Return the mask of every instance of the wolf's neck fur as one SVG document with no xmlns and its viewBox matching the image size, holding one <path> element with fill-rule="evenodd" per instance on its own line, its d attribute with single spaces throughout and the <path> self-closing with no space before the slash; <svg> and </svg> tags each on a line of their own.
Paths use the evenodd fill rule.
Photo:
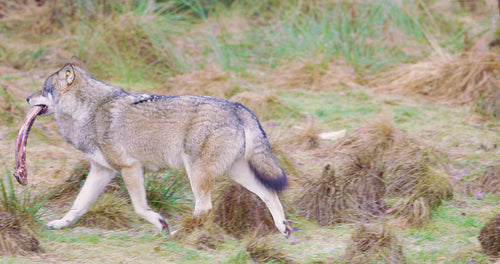
<svg viewBox="0 0 500 264">
<path fill-rule="evenodd" d="M 98 104 L 103 104 L 99 101 L 108 101 L 110 97 L 116 98 L 116 96 L 122 94 L 124 95 L 129 94 L 120 88 L 112 86 L 97 79 L 92 76 L 85 73 L 87 78 L 81 78 L 87 83 L 83 84 L 82 89 L 86 89 L 86 94 L 92 96 L 89 99 Z"/>
<path fill-rule="evenodd" d="M 85 153 L 93 151 L 98 144 L 95 138 L 80 135 L 84 131 L 90 135 L 96 135 L 98 129 L 102 129 L 96 123 L 102 113 L 109 111 L 110 103 L 124 96 L 129 95 L 124 90 L 107 84 L 83 72 L 81 72 L 81 77 L 75 81 L 72 86 L 73 90 L 64 95 L 65 99 L 60 102 L 56 111 L 56 119 L 60 133 L 64 139 Z"/>
</svg>

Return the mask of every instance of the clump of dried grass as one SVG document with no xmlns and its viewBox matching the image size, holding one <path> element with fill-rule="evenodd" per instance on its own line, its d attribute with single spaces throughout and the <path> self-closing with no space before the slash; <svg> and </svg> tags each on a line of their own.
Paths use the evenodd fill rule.
<svg viewBox="0 0 500 264">
<path fill-rule="evenodd" d="M 223 240 L 218 234 L 213 232 L 213 230 L 202 229 L 197 232 L 192 232 L 185 240 L 188 244 L 196 246 L 201 249 L 217 249 L 218 246 Z"/>
<path fill-rule="evenodd" d="M 45 34 L 49 34 L 53 32 L 54 26 L 58 26 L 59 29 L 64 26 L 63 21 L 68 18 L 74 18 L 77 10 L 76 3 L 69 1 L 8 1 L 0 1 L 0 15 L 2 26 L 10 30 L 15 29 L 17 33 L 26 38 L 33 38 L 33 36 L 37 36 Z"/>
<path fill-rule="evenodd" d="M 25 254 L 41 252 L 43 251 L 38 240 L 34 237 L 25 233 L 26 230 L 22 229 L 20 222 L 16 217 L 7 215 L 6 213 L 0 212 L 0 255 L 25 255 Z"/>
<path fill-rule="evenodd" d="M 267 93 L 259 93 L 248 91 L 243 91 L 245 92 L 238 93 L 230 98 L 231 101 L 238 102 L 242 104 L 254 112 L 260 121 L 275 119 L 282 117 L 298 116 L 299 114 L 289 107 L 280 102 L 280 100 L 274 95 Z"/>
<path fill-rule="evenodd" d="M 405 203 L 401 211 L 403 215 L 405 215 L 409 224 L 417 227 L 421 227 L 431 219 L 432 215 L 430 207 L 428 201 L 422 197 L 417 198 L 419 199 L 413 201 L 409 200 Z"/>
<path fill-rule="evenodd" d="M 246 250 L 251 259 L 256 263 L 281 263 L 292 264 L 297 262 L 287 255 L 280 246 L 279 246 L 269 237 L 253 236 L 248 242 L 246 246 Z"/>
<path fill-rule="evenodd" d="M 395 146 L 387 156 L 388 161 L 387 170 L 387 177 L 386 182 L 388 190 L 388 197 L 399 198 L 403 198 L 402 202 L 399 206 L 399 214 L 406 218 L 407 222 L 412 225 L 417 227 L 421 227 L 431 219 L 432 215 L 431 210 L 440 205 L 442 201 L 451 199 L 453 196 L 453 192 L 451 184 L 439 166 L 439 157 L 432 153 L 431 149 L 415 138 L 407 138 L 405 144 Z"/>
<path fill-rule="evenodd" d="M 393 126 L 390 120 L 382 118 L 359 129 L 349 136 L 334 144 L 331 148 L 322 150 L 324 155 L 330 158 L 332 162 L 332 169 L 327 165 L 321 177 L 306 181 L 303 189 L 296 200 L 300 213 L 310 220 L 313 220 L 322 225 L 333 223 L 342 220 L 365 220 L 383 214 L 385 210 L 385 202 L 387 198 L 401 198 L 402 204 L 397 206 L 401 214 L 409 219 L 409 223 L 421 224 L 423 219 L 427 219 L 426 214 L 432 207 L 439 205 L 442 200 L 451 198 L 452 194 L 451 185 L 439 168 L 439 157 L 433 154 L 430 148 L 418 139 L 409 136 L 401 130 Z"/>
<path fill-rule="evenodd" d="M 243 90 L 239 83 L 239 81 L 234 72 L 226 71 L 222 70 L 220 67 L 214 65 L 210 65 L 202 69 L 196 70 L 192 72 L 168 78 L 164 86 L 157 92 L 164 94 L 171 94 L 175 95 L 188 94 L 211 96 L 219 98 L 228 98 Z"/>
<path fill-rule="evenodd" d="M 83 226 L 99 228 L 111 230 L 125 228 L 129 228 L 133 220 L 131 216 L 130 209 L 128 206 L 128 200 L 118 194 L 110 193 L 103 193 L 96 202 L 94 202 L 87 213 L 82 216 L 78 222 L 78 224 Z"/>
<path fill-rule="evenodd" d="M 292 133 L 292 137 L 288 143 L 289 144 L 297 144 L 300 149 L 304 149 L 306 150 L 318 148 L 320 145 L 319 133 L 320 134 L 318 127 L 315 124 L 314 118 L 309 116 L 304 122 L 304 124 L 299 126 L 299 125 L 293 127 Z"/>
<path fill-rule="evenodd" d="M 500 194 L 500 167 L 496 165 L 487 166 L 478 176 L 471 180 L 471 184 L 474 189 L 483 192 L 494 194 Z"/>
<path fill-rule="evenodd" d="M 198 216 L 196 217 L 186 213 L 180 216 L 180 227 L 173 232 L 173 237 L 187 244 L 198 247 L 200 249 L 216 249 L 220 243 L 224 242 L 224 232 L 221 228 L 214 224 L 213 217 L 213 210 L 209 214 Z"/>
<path fill-rule="evenodd" d="M 494 217 L 487 222 L 485 224 L 481 230 L 478 239 L 483 249 L 489 256 L 494 257 L 500 257 L 500 214 Z"/>
<path fill-rule="evenodd" d="M 492 81 L 485 84 L 479 92 L 476 99 L 475 99 L 471 108 L 473 112 L 477 113 L 484 117 L 496 120 L 500 119 L 500 91 L 497 86 L 500 84 L 500 80 L 495 80 L 497 81 Z"/>
<path fill-rule="evenodd" d="M 357 75 L 353 67 L 348 65 L 343 61 L 325 61 L 322 56 L 318 56 L 317 58 L 299 59 L 293 62 L 285 64 L 274 69 L 271 74 L 268 75 L 265 85 L 269 87 L 276 87 L 288 89 L 296 89 L 316 91 L 322 91 L 341 88 L 360 88 L 361 86 L 357 80 Z"/>
<path fill-rule="evenodd" d="M 228 233 L 238 238 L 242 238 L 243 236 L 253 232 L 261 236 L 276 231 L 272 217 L 264 202 L 257 196 L 240 185 L 235 183 L 227 184 L 220 190 L 219 196 L 215 202 L 213 213 L 213 221 L 224 230 Z"/>
<path fill-rule="evenodd" d="M 300 213 L 307 219 L 311 221 L 314 221 L 321 225 L 326 225 L 332 222 L 334 222 L 341 217 L 340 213 L 345 204 L 340 193 L 340 188 L 335 177 L 335 171 L 330 171 L 330 165 L 327 165 L 324 169 L 323 174 L 320 178 L 309 181 L 306 182 L 302 192 L 297 199 L 295 203 Z"/>
<path fill-rule="evenodd" d="M 338 159 L 333 165 L 331 170 L 330 164 L 324 168 L 322 176 L 316 179 L 306 181 L 302 190 L 295 203 L 303 216 L 310 220 L 315 221 L 319 224 L 325 225 L 345 220 L 367 219 L 379 215 L 383 212 L 383 202 L 385 197 L 386 189 L 384 182 L 384 165 L 380 156 L 384 152 L 391 140 L 393 127 L 380 125 L 378 129 L 368 126 L 364 129 L 360 129 L 349 137 L 342 140 L 333 147 L 335 152 L 339 152 Z"/>
<path fill-rule="evenodd" d="M 366 85 L 377 91 L 383 91 L 397 93 L 406 95 L 411 94 L 418 95 L 422 95 L 434 100 L 434 99 L 455 104 L 474 104 L 473 110 L 487 116 L 498 117 L 498 107 L 500 104 L 500 95 L 497 88 L 500 83 L 498 77 L 500 73 L 500 53 L 494 52 L 468 52 L 455 55 L 442 54 L 431 56 L 425 60 L 412 64 L 400 65 L 389 70 L 374 76 L 366 82 Z"/>
<path fill-rule="evenodd" d="M 380 262 L 387 263 L 407 263 L 401 246 L 396 236 L 384 227 L 381 228 L 370 225 L 361 224 L 352 234 L 350 245 L 347 247 L 344 259 L 346 262 L 351 264 L 358 263 L 362 264 L 367 263 L 376 263 Z"/>
<path fill-rule="evenodd" d="M 327 165 L 324 169 L 323 174 L 320 178 L 306 182 L 303 189 L 295 202 L 300 214 L 310 221 L 314 221 L 321 225 L 326 225 L 347 220 L 364 219 L 368 219 L 381 214 L 383 211 L 383 201 L 385 194 L 385 186 L 383 185 L 382 174 L 379 164 L 371 163 L 363 163 L 363 157 L 352 157 L 357 160 L 352 163 L 352 167 L 358 167 L 349 174 L 338 174 Z M 370 166 L 363 168 L 366 170 L 359 170 L 360 166 Z"/>
<path fill-rule="evenodd" d="M 185 214 L 181 216 L 181 227 L 173 234 L 174 238 L 182 241 L 187 244 L 195 246 L 201 249 L 216 249 L 220 243 L 224 242 L 224 233 L 218 226 L 213 224 L 213 212 L 209 213 L 211 214 L 198 217 L 194 217 L 190 215 Z"/>
</svg>

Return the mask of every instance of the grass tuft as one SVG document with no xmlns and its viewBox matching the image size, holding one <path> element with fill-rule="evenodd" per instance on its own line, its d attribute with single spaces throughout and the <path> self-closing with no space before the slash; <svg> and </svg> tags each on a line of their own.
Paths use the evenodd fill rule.
<svg viewBox="0 0 500 264">
<path fill-rule="evenodd" d="M 276 231 L 272 217 L 264 202 L 254 194 L 250 192 L 240 185 L 235 183 L 233 183 L 224 185 L 220 191 L 220 193 L 215 203 L 213 212 L 214 216 L 213 221 L 228 233 L 238 238 L 242 238 L 245 234 L 256 233 L 260 235 L 265 235 Z"/>
<path fill-rule="evenodd" d="M 492 165 L 486 167 L 478 176 L 471 180 L 472 185 L 476 191 L 484 192 L 494 194 L 500 194 L 500 167 L 497 165 Z"/>
<path fill-rule="evenodd" d="M 479 234 L 478 239 L 483 249 L 489 256 L 498 258 L 500 255 L 500 215 L 497 215 L 485 223 Z"/>
<path fill-rule="evenodd" d="M 41 247 L 40 242 L 33 236 L 29 234 L 26 234 L 26 230 L 23 229 L 20 222 L 18 217 L 8 215 L 0 211 L 0 255 L 24 255 L 41 252 L 44 250 Z"/>
<path fill-rule="evenodd" d="M 261 121 L 273 120 L 281 118 L 292 118 L 300 116 L 300 113 L 282 103 L 277 96 L 267 93 L 260 93 L 248 91 L 243 91 L 245 92 L 238 93 L 231 97 L 230 100 L 241 103 L 246 107 L 253 111 L 257 118 Z"/>
<path fill-rule="evenodd" d="M 260 237 L 260 234 L 257 238 L 257 236 L 252 237 L 246 244 L 246 250 L 248 254 L 253 261 L 257 263 L 277 263 L 292 264 L 297 262 L 295 261 L 284 252 L 282 248 L 275 243 L 270 237 Z"/>
<path fill-rule="evenodd" d="M 499 85 L 497 78 L 500 73 L 500 54 L 496 52 L 467 52 L 454 55 L 447 54 L 432 56 L 425 60 L 414 64 L 410 64 L 400 65 L 377 75 L 366 84 L 377 91 L 396 93 L 408 95 L 409 94 L 424 96 L 432 100 L 438 100 L 456 105 L 465 104 L 472 105 L 472 110 L 488 118 L 496 119 L 498 116 L 498 107 L 500 100 L 500 95 L 495 87 Z"/>
<path fill-rule="evenodd" d="M 86 214 L 85 214 L 78 220 L 77 225 L 88 227 L 98 228 L 111 230 L 116 229 L 130 228 L 133 222 L 133 218 L 131 215 L 131 209 L 128 200 L 124 197 L 120 196 L 120 194 L 112 193 L 103 193 L 91 206 Z"/>
<path fill-rule="evenodd" d="M 353 232 L 351 239 L 352 243 L 346 248 L 345 261 L 350 264 L 377 263 L 407 263 L 406 259 L 403 253 L 403 248 L 395 235 L 384 227 L 380 228 L 375 226 L 362 224 Z"/>
<path fill-rule="evenodd" d="M 42 194 L 35 195 L 33 191 L 28 188 L 24 189 L 20 192 L 17 192 L 14 188 L 14 184 L 11 177 L 9 176 L 0 180 L 0 210 L 14 216 L 19 219 L 22 219 L 24 225 L 33 226 L 38 226 L 40 219 L 44 214 L 46 212 L 41 208 L 47 200 L 46 196 Z"/>
</svg>

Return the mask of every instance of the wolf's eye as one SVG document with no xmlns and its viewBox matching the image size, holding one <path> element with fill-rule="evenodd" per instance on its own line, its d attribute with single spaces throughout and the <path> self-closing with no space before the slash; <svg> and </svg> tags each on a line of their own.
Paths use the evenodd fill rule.
<svg viewBox="0 0 500 264">
<path fill-rule="evenodd" d="M 68 69 L 66 72 L 67 77 L 68 76 L 70 75 L 70 71 Z"/>
</svg>

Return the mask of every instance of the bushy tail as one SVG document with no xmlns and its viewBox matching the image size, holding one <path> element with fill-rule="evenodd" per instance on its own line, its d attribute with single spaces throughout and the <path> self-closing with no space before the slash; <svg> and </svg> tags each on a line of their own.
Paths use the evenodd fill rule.
<svg viewBox="0 0 500 264">
<path fill-rule="evenodd" d="M 287 187 L 288 183 L 286 174 L 276 161 L 265 133 L 256 119 L 254 120 L 258 123 L 255 123 L 249 127 L 245 128 L 245 137 L 246 141 L 245 148 L 245 157 L 248 162 L 250 168 L 259 181 L 260 182 L 269 189 L 277 191 L 281 191 Z"/>
</svg>

